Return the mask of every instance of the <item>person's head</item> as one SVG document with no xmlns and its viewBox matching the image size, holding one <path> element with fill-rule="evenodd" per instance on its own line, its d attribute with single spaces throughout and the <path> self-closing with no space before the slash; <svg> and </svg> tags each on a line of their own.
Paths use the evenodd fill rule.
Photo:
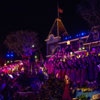
<svg viewBox="0 0 100 100">
<path fill-rule="evenodd" d="M 65 80 L 68 80 L 69 79 L 68 75 L 65 75 Z"/>
<path fill-rule="evenodd" d="M 65 82 L 66 84 L 70 84 L 70 80 L 68 76 L 69 75 L 65 75 Z"/>
</svg>

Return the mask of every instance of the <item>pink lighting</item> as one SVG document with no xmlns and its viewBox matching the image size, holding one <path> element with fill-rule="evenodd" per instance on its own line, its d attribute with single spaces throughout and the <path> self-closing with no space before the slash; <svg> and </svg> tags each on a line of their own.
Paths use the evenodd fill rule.
<svg viewBox="0 0 100 100">
<path fill-rule="evenodd" d="M 20 64 L 21 65 L 23 65 L 22 61 Z"/>
</svg>

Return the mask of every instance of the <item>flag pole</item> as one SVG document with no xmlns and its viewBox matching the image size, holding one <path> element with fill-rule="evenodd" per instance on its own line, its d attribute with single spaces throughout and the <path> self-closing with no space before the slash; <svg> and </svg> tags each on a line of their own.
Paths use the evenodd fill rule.
<svg viewBox="0 0 100 100">
<path fill-rule="evenodd" d="M 59 4 L 57 0 L 57 19 L 60 19 L 59 18 L 59 13 L 58 8 L 59 10 Z M 57 36 L 59 36 L 59 27 L 58 20 L 57 21 Z"/>
<path fill-rule="evenodd" d="M 57 16 L 59 19 L 59 10 L 58 12 L 59 6 L 59 2 L 57 0 Z"/>
</svg>

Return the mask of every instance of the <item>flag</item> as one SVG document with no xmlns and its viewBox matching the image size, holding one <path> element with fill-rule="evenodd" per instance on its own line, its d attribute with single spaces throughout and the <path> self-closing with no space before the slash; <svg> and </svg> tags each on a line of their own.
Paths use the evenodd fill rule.
<svg viewBox="0 0 100 100">
<path fill-rule="evenodd" d="M 59 13 L 63 13 L 63 10 L 60 8 L 58 8 L 58 11 Z"/>
</svg>

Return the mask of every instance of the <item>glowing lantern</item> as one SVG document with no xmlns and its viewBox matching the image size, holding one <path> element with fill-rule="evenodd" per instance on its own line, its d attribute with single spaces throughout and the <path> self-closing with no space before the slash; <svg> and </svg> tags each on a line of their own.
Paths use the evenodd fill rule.
<svg viewBox="0 0 100 100">
<path fill-rule="evenodd" d="M 37 59 L 37 56 L 35 56 L 35 59 Z"/>
<path fill-rule="evenodd" d="M 100 53 L 98 53 L 98 56 L 100 56 Z"/>
<path fill-rule="evenodd" d="M 63 62 L 65 62 L 65 59 L 63 59 Z"/>
<path fill-rule="evenodd" d="M 4 65 L 6 66 L 8 64 L 5 63 Z"/>
<path fill-rule="evenodd" d="M 87 55 L 88 57 L 89 53 L 88 51 L 86 55 Z"/>
<path fill-rule="evenodd" d="M 74 52 L 70 52 L 70 55 L 74 54 L 72 53 Z"/>
<path fill-rule="evenodd" d="M 70 41 L 67 41 L 67 45 L 70 45 Z"/>
<path fill-rule="evenodd" d="M 13 62 L 12 60 L 11 63 Z"/>
<path fill-rule="evenodd" d="M 78 49 L 81 50 L 81 48 Z"/>
<path fill-rule="evenodd" d="M 35 47 L 33 43 L 32 48 L 34 48 Z"/>
<path fill-rule="evenodd" d="M 9 61 L 6 62 L 9 63 Z"/>
<path fill-rule="evenodd" d="M 83 51 L 85 48 L 86 47 L 82 47 Z"/>
</svg>

